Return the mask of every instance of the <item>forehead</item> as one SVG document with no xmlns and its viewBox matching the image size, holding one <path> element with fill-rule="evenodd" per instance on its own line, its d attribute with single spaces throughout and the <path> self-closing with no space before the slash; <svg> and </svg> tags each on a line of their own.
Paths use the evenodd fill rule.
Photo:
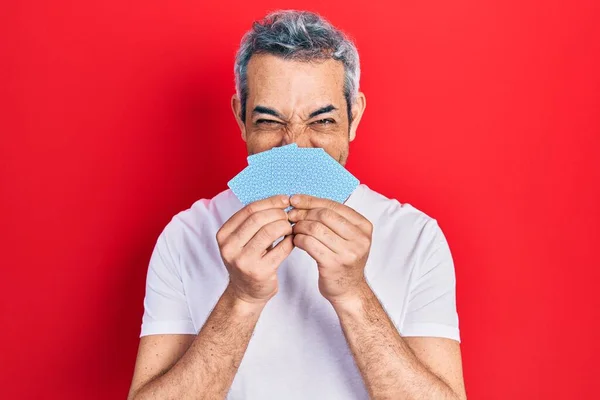
<svg viewBox="0 0 600 400">
<path fill-rule="evenodd" d="M 339 106 L 344 99 L 343 89 L 344 85 L 344 67 L 340 61 L 329 59 L 324 61 L 306 62 L 285 59 L 268 54 L 260 54 L 251 56 L 247 71 L 248 85 L 248 102 L 256 104 L 278 105 L 292 107 L 311 107 L 316 104 L 327 103 Z"/>
</svg>

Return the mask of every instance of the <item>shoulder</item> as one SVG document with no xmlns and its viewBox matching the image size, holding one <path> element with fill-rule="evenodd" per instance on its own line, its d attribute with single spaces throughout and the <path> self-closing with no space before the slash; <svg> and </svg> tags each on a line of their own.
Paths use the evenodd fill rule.
<svg viewBox="0 0 600 400">
<path fill-rule="evenodd" d="M 362 183 L 361 187 L 362 193 L 356 204 L 357 206 L 356 210 L 365 216 L 375 225 L 397 226 L 413 230 L 434 230 L 437 226 L 437 220 L 409 203 L 403 203 L 394 198 L 390 198 L 370 188 Z"/>
<path fill-rule="evenodd" d="M 362 193 L 356 204 L 356 210 L 372 222 L 374 228 L 373 239 L 374 244 L 387 252 L 395 253 L 399 251 L 405 254 L 409 253 L 423 257 L 432 252 L 445 239 L 436 219 L 409 203 L 403 203 L 396 199 L 387 197 L 363 184 Z"/>
</svg>

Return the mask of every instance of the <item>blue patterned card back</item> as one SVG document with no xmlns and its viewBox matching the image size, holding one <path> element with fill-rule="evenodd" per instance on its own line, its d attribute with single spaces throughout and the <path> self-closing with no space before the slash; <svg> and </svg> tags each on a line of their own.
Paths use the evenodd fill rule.
<svg viewBox="0 0 600 400">
<path fill-rule="evenodd" d="M 361 182 L 321 148 L 298 148 L 295 143 L 265 151 L 248 157 L 249 165 L 227 184 L 244 205 L 278 194 L 305 194 L 328 199 L 343 203 Z"/>
<path fill-rule="evenodd" d="M 275 147 L 269 150 L 254 154 L 247 157 L 248 164 L 251 165 L 262 162 L 262 161 L 270 159 L 274 155 L 281 151 L 288 151 L 293 149 L 297 149 L 297 143 L 293 143 L 285 146 Z"/>
</svg>

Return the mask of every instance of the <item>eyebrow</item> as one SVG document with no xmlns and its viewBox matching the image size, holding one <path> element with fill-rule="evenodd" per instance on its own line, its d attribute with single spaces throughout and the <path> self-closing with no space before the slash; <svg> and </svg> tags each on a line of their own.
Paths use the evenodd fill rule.
<svg viewBox="0 0 600 400">
<path fill-rule="evenodd" d="M 327 113 L 337 109 L 336 107 L 330 104 L 329 105 L 322 107 L 315 111 L 309 114 L 309 119 L 321 114 Z"/>
<path fill-rule="evenodd" d="M 285 119 L 284 118 L 279 112 L 274 109 L 268 107 L 262 106 L 259 105 L 254 108 L 252 113 L 255 114 L 267 114 L 281 119 Z"/>
<path fill-rule="evenodd" d="M 273 116 L 282 119 L 286 119 L 278 111 L 272 108 L 258 105 L 253 110 L 252 114 L 265 114 Z M 314 111 L 309 114 L 309 119 L 321 114 L 327 113 L 338 109 L 331 104 L 329 104 Z"/>
</svg>

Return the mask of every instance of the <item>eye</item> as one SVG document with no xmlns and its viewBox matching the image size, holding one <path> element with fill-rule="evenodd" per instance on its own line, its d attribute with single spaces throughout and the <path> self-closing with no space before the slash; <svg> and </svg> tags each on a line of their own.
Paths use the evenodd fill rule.
<svg viewBox="0 0 600 400">
<path fill-rule="evenodd" d="M 258 125 L 269 125 L 282 124 L 278 121 L 267 119 L 258 119 L 255 123 Z"/>
<path fill-rule="evenodd" d="M 313 124 L 323 125 L 327 125 L 334 124 L 335 122 L 335 120 L 331 118 L 327 118 L 325 119 L 321 119 L 317 121 L 313 122 Z"/>
</svg>

